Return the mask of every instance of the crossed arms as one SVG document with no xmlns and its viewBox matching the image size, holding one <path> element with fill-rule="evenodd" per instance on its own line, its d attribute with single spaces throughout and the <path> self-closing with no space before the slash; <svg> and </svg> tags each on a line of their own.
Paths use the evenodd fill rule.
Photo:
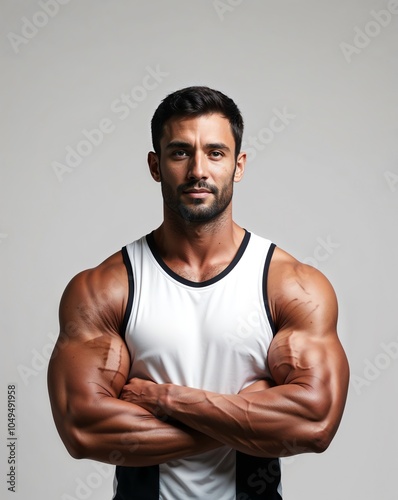
<svg viewBox="0 0 398 500">
<path fill-rule="evenodd" d="M 271 263 L 268 286 L 271 311 L 278 331 L 268 351 L 268 362 L 273 381 L 260 380 L 236 395 L 219 394 L 197 389 L 128 378 L 130 360 L 127 348 L 119 333 L 127 300 L 127 277 L 120 253 L 116 254 L 95 269 L 83 272 L 72 280 L 61 299 L 60 316 L 61 332 L 49 365 L 48 384 L 54 419 L 61 437 L 70 454 L 76 458 L 87 458 L 120 465 L 141 466 L 157 464 L 207 451 L 225 445 L 252 455 L 269 457 L 284 456 L 306 452 L 322 452 L 327 448 L 337 429 L 344 409 L 348 382 L 348 363 L 336 333 L 337 305 L 333 290 L 324 276 L 316 270 L 300 264 L 278 248 Z"/>
</svg>

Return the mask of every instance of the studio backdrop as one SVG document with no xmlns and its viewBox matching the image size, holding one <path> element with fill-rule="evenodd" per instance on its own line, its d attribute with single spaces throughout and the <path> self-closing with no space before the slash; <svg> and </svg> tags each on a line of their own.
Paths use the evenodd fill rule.
<svg viewBox="0 0 398 500">
<path fill-rule="evenodd" d="M 156 228 L 163 220 L 160 187 L 151 178 L 145 160 L 151 147 L 150 120 L 156 107 L 169 92 L 190 85 L 208 85 L 234 98 L 245 119 L 244 145 L 249 159 L 244 179 L 234 190 L 234 218 L 240 226 L 272 240 L 286 251 L 323 272 L 333 284 L 339 300 L 339 334 L 351 366 L 350 392 L 341 426 L 329 449 L 324 454 L 305 454 L 283 460 L 284 500 L 396 500 L 398 333 L 397 317 L 398 101 L 398 0 L 278 0 L 184 0 L 153 1 L 1 0 L 1 122 L 0 247 L 1 271 L 0 498 L 28 500 L 111 500 L 113 467 L 88 460 L 77 461 L 69 456 L 56 431 L 50 409 L 46 381 L 47 363 L 58 334 L 58 302 L 67 283 L 79 271 L 95 266 L 124 245 Z M 257 479 L 261 489 L 261 470 Z"/>
</svg>

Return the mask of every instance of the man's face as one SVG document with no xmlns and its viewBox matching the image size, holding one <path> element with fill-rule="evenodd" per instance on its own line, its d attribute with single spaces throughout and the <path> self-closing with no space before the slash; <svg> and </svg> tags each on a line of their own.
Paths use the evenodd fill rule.
<svg viewBox="0 0 398 500">
<path fill-rule="evenodd" d="M 204 116 L 182 118 L 178 117 L 170 119 L 165 125 L 163 135 L 160 143 L 161 149 L 160 161 L 155 153 L 150 153 L 148 159 L 151 172 L 155 180 L 160 181 L 165 205 L 165 209 L 181 216 L 184 220 L 194 222 L 205 222 L 210 221 L 230 207 L 233 190 L 233 182 L 239 181 L 243 174 L 246 154 L 241 152 L 235 162 L 235 142 L 228 120 L 219 114 L 209 114 Z"/>
</svg>

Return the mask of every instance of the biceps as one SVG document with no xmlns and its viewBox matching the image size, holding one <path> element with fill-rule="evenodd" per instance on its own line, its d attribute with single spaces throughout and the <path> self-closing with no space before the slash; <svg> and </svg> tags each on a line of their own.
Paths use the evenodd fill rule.
<svg viewBox="0 0 398 500">
<path fill-rule="evenodd" d="M 82 342 L 74 340 L 62 346 L 57 346 L 50 362 L 48 373 L 48 381 L 50 397 L 53 406 L 60 416 L 66 416 L 67 412 L 78 413 L 92 404 L 96 404 L 102 397 L 118 397 L 121 390 L 127 378 L 129 367 L 129 355 L 125 345 L 121 339 L 111 339 L 104 335 L 100 335 L 90 340 Z"/>
<path fill-rule="evenodd" d="M 287 385 L 291 387 L 290 393 L 292 399 L 297 399 L 313 418 L 321 420 L 344 404 L 348 381 L 348 371 L 345 356 L 337 337 L 335 333 L 326 334 L 320 337 L 316 337 L 300 332 L 280 332 L 281 336 L 278 340 L 279 332 L 275 338 L 275 344 L 271 346 L 269 354 L 269 363 L 271 373 L 278 385 Z"/>
<path fill-rule="evenodd" d="M 275 381 L 279 384 L 285 384 L 292 383 L 309 378 L 324 376 L 326 375 L 320 372 L 327 371 L 325 364 L 327 357 L 327 342 L 325 338 L 317 338 L 300 331 L 292 330 L 278 332 L 270 347 L 268 355 L 268 362 L 271 373 Z"/>
</svg>

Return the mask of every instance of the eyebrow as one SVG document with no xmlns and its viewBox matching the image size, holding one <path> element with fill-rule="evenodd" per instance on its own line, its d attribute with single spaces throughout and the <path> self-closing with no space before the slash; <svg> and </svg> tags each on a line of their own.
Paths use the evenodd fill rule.
<svg viewBox="0 0 398 500">
<path fill-rule="evenodd" d="M 167 143 L 166 149 L 182 148 L 186 148 L 191 149 L 192 145 L 189 143 L 182 141 L 171 141 L 168 145 Z M 204 145 L 205 149 L 218 149 L 230 151 L 230 148 L 224 143 L 221 142 L 217 143 L 208 143 Z"/>
<path fill-rule="evenodd" d="M 166 149 L 183 148 L 190 148 L 191 146 L 189 143 L 181 141 L 171 141 L 171 142 L 167 144 Z"/>
<path fill-rule="evenodd" d="M 210 143 L 205 145 L 206 148 L 209 149 L 218 149 L 230 151 L 230 149 L 225 143 L 221 143 L 222 142 L 218 143 Z"/>
</svg>

